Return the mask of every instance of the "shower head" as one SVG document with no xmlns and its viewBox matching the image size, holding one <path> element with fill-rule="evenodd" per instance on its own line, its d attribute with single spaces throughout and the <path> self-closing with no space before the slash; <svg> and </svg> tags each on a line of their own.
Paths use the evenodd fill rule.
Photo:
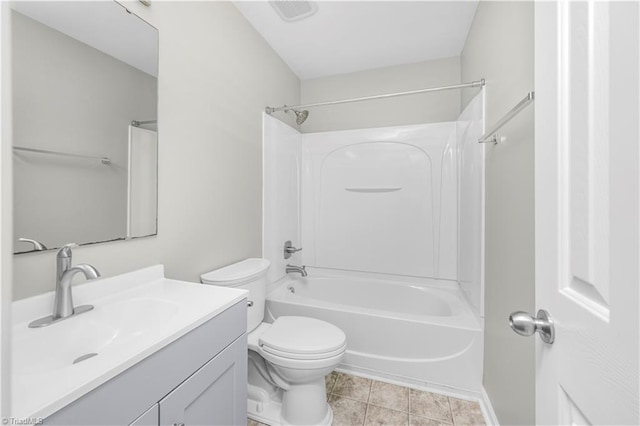
<svg viewBox="0 0 640 426">
<path fill-rule="evenodd" d="M 286 113 L 291 111 L 295 113 L 296 117 L 296 123 L 299 125 L 303 124 L 306 120 L 307 119 L 309 114 L 308 110 L 305 110 L 299 111 L 293 108 L 285 106 L 277 109 L 267 107 L 265 111 L 269 114 L 277 110 L 281 110 L 285 112 Z"/>
<path fill-rule="evenodd" d="M 295 110 L 291 110 L 295 113 L 296 117 L 296 123 L 299 125 L 303 124 L 308 117 L 309 113 L 308 110 L 299 111 Z"/>
</svg>

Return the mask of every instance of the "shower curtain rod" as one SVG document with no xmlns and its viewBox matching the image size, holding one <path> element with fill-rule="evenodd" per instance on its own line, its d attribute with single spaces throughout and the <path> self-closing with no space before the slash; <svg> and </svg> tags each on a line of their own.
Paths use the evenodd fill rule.
<svg viewBox="0 0 640 426">
<path fill-rule="evenodd" d="M 278 111 L 284 111 L 308 108 L 320 106 L 331 105 L 354 102 L 378 99 L 409 95 L 440 91 L 474 87 L 483 87 L 485 84 L 485 79 L 483 79 L 476 81 L 454 85 L 445 86 L 402 92 L 362 97 L 331 101 L 308 104 L 290 106 L 274 107 L 267 106 L 264 111 L 268 114 Z"/>
</svg>

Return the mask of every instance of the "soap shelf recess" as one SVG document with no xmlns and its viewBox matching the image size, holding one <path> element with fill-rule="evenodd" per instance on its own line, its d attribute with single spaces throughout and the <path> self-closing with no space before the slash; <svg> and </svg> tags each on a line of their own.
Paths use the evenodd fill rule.
<svg viewBox="0 0 640 426">
<path fill-rule="evenodd" d="M 398 191 L 402 189 L 402 187 L 345 187 L 345 190 L 349 192 L 368 193 L 382 193 L 393 192 Z"/>
</svg>

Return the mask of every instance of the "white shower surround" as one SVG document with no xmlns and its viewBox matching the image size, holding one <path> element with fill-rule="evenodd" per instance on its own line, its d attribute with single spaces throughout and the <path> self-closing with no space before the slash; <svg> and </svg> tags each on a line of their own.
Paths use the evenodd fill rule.
<svg viewBox="0 0 640 426">
<path fill-rule="evenodd" d="M 484 95 L 483 90 L 468 106 L 456 122 L 349 131 L 301 134 L 272 117 L 264 115 L 264 256 L 271 260 L 269 306 L 273 315 L 306 315 L 323 319 L 343 327 L 357 349 L 350 348 L 343 368 L 404 383 L 477 392 L 481 391 L 483 292 L 483 231 L 484 149 L 476 141 L 483 131 Z M 442 298 L 437 292 L 445 291 L 460 302 L 462 317 L 473 320 L 459 324 L 459 316 L 425 315 L 408 318 L 404 309 L 385 308 L 384 301 L 411 292 L 411 288 L 431 289 L 409 303 L 422 300 L 425 305 Z M 311 279 L 315 290 L 298 299 L 288 296 L 283 288 L 292 280 L 283 276 L 285 263 L 311 265 L 311 277 L 330 275 L 333 280 Z M 398 352 L 408 355 L 391 357 L 378 353 L 382 328 L 404 338 L 404 344 L 396 346 Z M 289 239 L 305 250 L 286 261 L 282 257 L 282 244 Z M 385 245 L 363 233 L 368 225 L 384 231 L 391 244 Z M 418 200 L 417 214 L 405 216 L 396 205 L 411 206 Z M 355 292 L 362 297 L 360 306 L 342 302 Z M 429 241 L 413 241 L 412 229 L 418 229 Z M 360 173 L 349 173 L 349 164 L 354 158 Z M 388 222 L 383 196 L 395 218 Z M 433 197 L 426 201 L 420 191 L 426 187 Z M 372 147 L 380 147 L 387 155 L 378 157 Z M 411 247 L 421 251 L 421 258 L 414 253 L 404 256 Z M 351 217 L 344 207 L 361 211 Z M 377 309 L 366 309 L 369 297 Z M 426 335 L 430 345 L 417 345 Z M 360 228 L 361 235 L 349 229 L 349 225 Z M 333 224 L 339 231 L 327 236 Z M 323 284 L 336 290 L 317 290 Z M 322 176 L 323 169 L 332 168 L 328 176 Z M 333 213 L 322 209 L 332 203 Z M 430 347 L 441 349 L 435 357 Z M 402 237 L 393 241 L 394 232 Z M 416 347 L 425 349 L 419 354 Z"/>
<path fill-rule="evenodd" d="M 284 276 L 286 263 L 300 264 L 300 253 L 296 253 L 286 261 L 283 256 L 284 241 L 292 240 L 294 246 L 300 246 L 300 185 L 301 133 L 277 119 L 263 113 L 263 245 L 262 249 L 263 257 L 269 260 L 271 264 L 267 274 L 268 282 L 274 282 Z"/>
<path fill-rule="evenodd" d="M 457 201 L 456 122 L 408 126 L 302 134 L 302 243 L 305 249 L 302 253 L 303 264 L 334 269 L 457 280 Z"/>
<path fill-rule="evenodd" d="M 478 143 L 478 137 L 484 133 L 484 88 L 468 105 L 456 121 L 458 164 L 458 212 L 458 282 L 466 295 L 477 315 L 484 318 L 484 206 L 485 176 L 484 172 L 485 156 L 484 145 Z"/>
</svg>

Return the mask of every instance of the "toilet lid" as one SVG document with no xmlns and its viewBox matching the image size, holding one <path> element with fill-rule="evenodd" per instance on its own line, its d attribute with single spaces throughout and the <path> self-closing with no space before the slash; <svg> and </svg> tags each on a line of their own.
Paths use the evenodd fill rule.
<svg viewBox="0 0 640 426">
<path fill-rule="evenodd" d="M 258 258 L 250 258 L 201 275 L 201 281 L 206 284 L 213 284 L 227 286 L 233 286 L 245 283 L 260 275 L 269 268 L 270 264 L 269 260 Z"/>
<path fill-rule="evenodd" d="M 263 349 L 275 353 L 293 355 L 308 355 L 333 353 L 345 349 L 346 337 L 343 331 L 337 327 L 327 322 L 311 318 L 292 316 L 284 316 L 276 319 L 272 325 L 260 337 L 259 342 Z"/>
</svg>

